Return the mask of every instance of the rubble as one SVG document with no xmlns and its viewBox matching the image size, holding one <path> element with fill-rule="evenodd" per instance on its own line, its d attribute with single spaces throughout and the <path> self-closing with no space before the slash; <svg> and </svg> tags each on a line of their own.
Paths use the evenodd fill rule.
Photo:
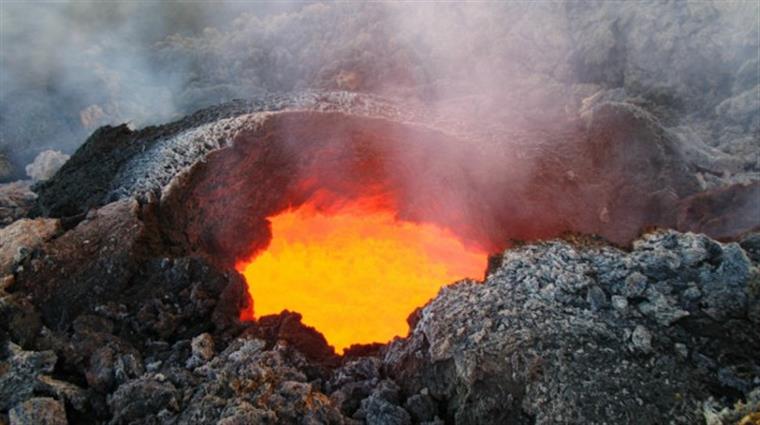
<svg viewBox="0 0 760 425">
<path fill-rule="evenodd" d="M 142 282 L 144 289 L 128 286 L 115 293 L 97 293 L 96 302 L 80 301 L 80 309 L 69 309 L 75 320 L 39 311 L 44 324 L 25 344 L 27 352 L 10 342 L 0 362 L 1 413 L 41 396 L 57 400 L 68 416 L 115 424 L 158 423 L 299 423 L 303 420 L 340 424 L 369 423 L 563 423 L 619 421 L 625 423 L 697 423 L 704 420 L 703 403 L 726 406 L 746 398 L 760 383 L 760 367 L 754 354 L 758 349 L 758 263 L 737 243 L 722 244 L 698 234 L 659 231 L 635 241 L 633 251 L 624 251 L 594 240 L 550 241 L 506 250 L 483 283 L 466 281 L 442 289 L 438 296 L 420 310 L 409 337 L 393 341 L 376 355 L 340 360 L 316 331 L 300 325 L 300 316 L 289 312 L 247 323 L 237 322 L 238 309 L 211 309 L 223 292 L 207 292 L 219 278 L 212 269 L 193 259 L 140 260 L 141 266 L 111 266 L 144 270 L 127 281 Z M 15 303 L 20 290 L 16 283 L 4 303 Z M 36 311 L 44 305 L 20 304 L 15 307 Z M 64 380 L 51 377 L 55 370 L 65 371 Z M 67 233 L 86 231 L 86 223 Z M 751 247 L 752 236 L 742 243 Z"/>
<path fill-rule="evenodd" d="M 62 230 L 58 219 L 41 219 L 32 220 L 28 219 L 21 219 L 14 222 L 8 226 L 0 229 L 0 275 L 11 274 L 14 270 L 14 266 L 20 263 L 37 248 L 55 236 Z"/>
<path fill-rule="evenodd" d="M 711 397 L 711 386 L 743 398 L 760 383 L 757 353 L 760 333 L 756 314 L 758 269 L 736 243 L 721 245 L 701 235 L 663 231 L 649 234 L 636 241 L 630 253 L 593 242 L 574 244 L 557 240 L 506 251 L 500 266 L 493 270 L 482 285 L 466 282 L 446 288 L 420 312 L 420 318 L 410 336 L 390 343 L 383 360 L 392 378 L 410 395 L 425 389 L 445 408 L 445 418 L 456 423 L 698 423 L 703 420 L 699 403 Z M 610 294 L 618 307 L 599 304 L 588 292 Z M 738 359 L 732 366 L 718 363 L 727 358 Z"/>
<path fill-rule="evenodd" d="M 10 410 L 10 425 L 67 425 L 68 423 L 62 403 L 54 399 L 45 397 L 32 398 L 17 406 Z"/>
<path fill-rule="evenodd" d="M 21 218 L 26 217 L 28 213 L 32 208 L 37 195 L 31 189 L 32 182 L 28 181 L 17 181 L 12 183 L 0 184 L 0 228 L 8 225 Z"/>
</svg>

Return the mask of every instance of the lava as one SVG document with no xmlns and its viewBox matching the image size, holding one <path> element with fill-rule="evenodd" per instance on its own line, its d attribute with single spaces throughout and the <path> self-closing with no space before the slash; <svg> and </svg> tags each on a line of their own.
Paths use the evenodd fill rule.
<svg viewBox="0 0 760 425">
<path fill-rule="evenodd" d="M 392 207 L 381 197 L 363 197 L 326 206 L 314 200 L 270 217 L 272 236 L 269 246 L 249 260 L 238 263 L 237 268 L 245 277 L 254 305 L 253 314 L 258 317 L 278 313 L 286 309 L 301 313 L 305 324 L 315 327 L 339 353 L 351 345 L 387 341 L 408 332 L 407 316 L 432 298 L 443 285 L 468 277 L 481 278 L 487 261 L 487 253 L 481 249 L 463 244 L 453 232 L 432 224 L 411 222 L 397 218 Z M 243 312 L 243 317 L 251 317 L 252 312 Z"/>
</svg>

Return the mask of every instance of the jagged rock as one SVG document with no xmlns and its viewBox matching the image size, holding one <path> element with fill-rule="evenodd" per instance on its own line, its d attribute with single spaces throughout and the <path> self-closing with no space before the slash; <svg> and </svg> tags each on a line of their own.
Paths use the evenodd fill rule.
<svg viewBox="0 0 760 425">
<path fill-rule="evenodd" d="M 12 183 L 0 184 L 0 227 L 5 226 L 25 216 L 33 208 L 34 202 L 37 196 L 31 189 L 31 181 L 17 181 Z"/>
<path fill-rule="evenodd" d="M 42 323 L 40 315 L 36 308 L 24 297 L 17 294 L 6 295 L 4 290 L 11 287 L 15 281 L 13 275 L 7 275 L 2 280 L 4 288 L 0 291 L 0 336 L 4 335 L 8 335 L 16 342 L 24 347 L 31 346 L 40 332 L 42 327 Z"/>
<path fill-rule="evenodd" d="M 202 333 L 191 340 L 191 357 L 187 362 L 187 368 L 193 368 L 205 363 L 211 359 L 214 355 L 214 344 L 213 337 L 207 333 Z"/>
<path fill-rule="evenodd" d="M 745 236 L 740 242 L 741 247 L 743 248 L 745 252 L 754 263 L 760 262 L 760 233 L 752 233 Z"/>
<path fill-rule="evenodd" d="M 221 418 L 217 424 L 220 425 L 236 425 L 259 424 L 277 424 L 277 415 L 270 410 L 259 409 L 254 407 L 249 403 L 242 401 L 237 405 L 231 406 L 227 406 L 222 413 Z"/>
<path fill-rule="evenodd" d="M 647 286 L 647 279 L 644 275 L 639 272 L 634 272 L 627 277 L 626 277 L 624 286 L 621 294 L 629 298 L 634 298 L 642 296 Z"/>
<path fill-rule="evenodd" d="M 125 201 L 109 205 L 91 214 L 90 218 L 43 247 L 39 257 L 30 260 L 18 276 L 16 284 L 19 289 L 28 291 L 43 315 L 51 323 L 56 323 L 65 317 L 74 318 L 87 307 L 93 308 L 96 302 L 106 302 L 105 294 L 117 292 L 124 289 L 137 257 L 142 254 L 139 250 L 144 227 L 142 222 L 137 217 L 137 203 Z"/>
<path fill-rule="evenodd" d="M 369 425 L 411 425 L 411 420 L 410 415 L 402 408 L 376 396 L 372 395 L 370 397 L 362 401 L 361 413 L 355 416 L 363 419 Z"/>
<path fill-rule="evenodd" d="M 760 387 L 759 387 L 750 392 L 746 400 L 738 401 L 735 405 L 726 407 L 720 405 L 716 400 L 712 399 L 705 401 L 703 405 L 703 412 L 706 425 L 727 425 L 731 424 L 744 425 L 755 425 L 760 419 Z"/>
<path fill-rule="evenodd" d="M 85 375 L 88 385 L 101 392 L 106 393 L 114 387 L 126 382 L 131 378 L 135 378 L 141 375 L 143 371 L 140 355 L 134 348 L 124 345 L 116 340 L 112 340 L 109 344 L 95 350 L 91 355 L 87 361 L 88 365 Z"/>
<path fill-rule="evenodd" d="M 4 228 L 0 228 L 0 275 L 8 274 L 14 271 L 14 266 L 19 263 L 35 249 L 39 247 L 45 242 L 57 234 L 61 229 L 59 220 L 55 219 L 37 219 L 33 220 L 25 219 L 21 219 Z"/>
<path fill-rule="evenodd" d="M 58 400 L 64 401 L 73 407 L 78 411 L 83 412 L 89 407 L 89 394 L 81 388 L 73 384 L 42 375 L 38 377 L 38 392 L 53 396 Z"/>
<path fill-rule="evenodd" d="M 0 364 L 0 395 L 2 399 L 0 410 L 5 410 L 15 403 L 19 403 L 34 394 L 47 395 L 68 403 L 79 411 L 84 411 L 89 407 L 88 394 L 84 390 L 73 384 L 50 377 L 57 359 L 52 351 L 24 351 L 13 343 L 9 342 L 4 355 L 5 359 Z"/>
<path fill-rule="evenodd" d="M 12 342 L 8 342 L 4 348 L 3 359 L 0 363 L 0 411 L 4 411 L 31 397 L 39 386 L 38 377 L 52 373 L 58 357 L 51 351 L 34 352 L 30 351 L 24 351 Z"/>
<path fill-rule="evenodd" d="M 331 400 L 336 407 L 345 415 L 350 417 L 359 409 L 361 402 L 371 394 L 381 379 L 381 373 L 380 369 L 382 365 L 379 359 L 372 357 L 366 357 L 356 360 L 350 361 L 338 368 L 334 371 L 331 378 L 326 384 L 325 389 L 330 395 Z"/>
<path fill-rule="evenodd" d="M 320 423 L 344 423 L 343 416 L 335 409 L 327 396 L 317 390 L 303 371 L 306 361 L 301 354 L 285 346 L 276 345 L 269 351 L 264 341 L 256 339 L 241 339 L 233 342 L 224 350 L 204 365 L 195 369 L 195 382 L 190 386 L 181 383 L 175 384 L 186 393 L 181 403 L 182 409 L 175 418 L 181 423 L 198 424 L 224 420 L 234 423 L 248 417 L 257 417 L 264 421 L 273 421 L 277 423 L 299 423 L 304 420 Z M 237 413 L 238 406 L 244 406 L 244 410 Z M 246 406 L 261 406 L 255 409 Z"/>
<path fill-rule="evenodd" d="M 322 334 L 312 327 L 303 325 L 301 321 L 302 317 L 299 313 L 289 312 L 287 310 L 278 315 L 263 316 L 258 321 L 257 334 L 266 340 L 275 341 L 281 340 L 285 341 L 293 346 L 314 362 L 328 364 L 336 364 L 337 357 L 332 347 L 328 345 L 326 340 Z"/>
<path fill-rule="evenodd" d="M 467 56 L 482 64 L 497 55 L 500 73 L 507 87 L 493 98 L 471 90 L 483 81 L 477 66 L 462 79 L 443 65 L 454 49 L 409 49 L 425 32 L 397 31 L 388 56 L 384 30 L 376 33 L 393 14 L 373 5 L 362 20 L 350 20 L 351 41 L 361 27 L 363 55 L 336 48 L 352 60 L 312 64 L 314 46 L 331 49 L 341 37 L 330 32 L 327 40 L 307 34 L 307 44 L 271 55 L 280 63 L 309 65 L 293 73 L 231 72 L 226 68 L 267 66 L 222 52 L 241 37 L 212 31 L 191 39 L 178 35 L 162 42 L 157 57 L 172 57 L 179 52 L 214 56 L 212 71 L 201 69 L 192 84 L 224 74 L 259 75 L 255 82 L 234 81 L 230 87 L 297 91 L 214 106 L 170 124 L 135 130 L 126 125 L 99 128 L 55 176 L 36 185 L 37 200 L 24 182 L 0 186 L 0 227 L 29 215 L 60 219 L 60 229 L 29 249 L 15 250 L 0 284 L 0 339 L 17 342 L 0 359 L 0 424 L 13 404 L 43 393 L 65 401 L 74 420 L 86 423 L 355 423 L 354 417 L 370 423 L 690 423 L 700 420 L 701 401 L 713 396 L 724 407 L 758 384 L 759 244 L 752 234 L 737 244 L 719 244 L 702 235 L 656 232 L 634 241 L 644 227 L 655 225 L 705 233 L 726 243 L 758 229 L 757 62 L 742 52 L 757 52 L 754 3 L 576 3 L 505 7 L 509 20 L 500 19 L 501 5 L 476 23 L 511 22 L 489 40 L 465 37 Z M 245 285 L 233 266 L 269 241 L 268 215 L 308 198 L 316 187 L 345 190 L 356 178 L 382 184 L 399 198 L 399 217 L 444 225 L 496 252 L 518 239 L 545 239 L 570 231 L 598 234 L 631 251 L 584 239 L 521 246 L 493 258 L 485 283 L 466 281 L 445 289 L 410 318 L 411 334 L 386 347 L 354 348 L 349 359 L 338 357 L 317 330 L 305 326 L 295 311 L 241 323 L 238 314 L 250 305 Z M 80 131 L 49 119 L 19 119 L 37 103 L 23 90 L 15 94 L 2 122 L 8 140 L 75 140 Z M 278 17 L 277 28 L 243 20 L 235 28 L 262 29 L 277 43 L 292 26 L 323 28 L 313 16 L 340 17 L 348 9 L 321 5 Z M 45 100 L 42 111 L 72 109 L 86 127 L 102 118 L 103 108 L 90 100 L 74 108 Z M 297 92 L 304 86 L 357 88 L 367 93 Z M 391 100 L 368 94 L 373 91 L 402 94 Z M 50 170 L 31 168 L 34 178 L 49 177 Z M 318 185 L 303 185 L 302 176 L 319 176 Z M 0 179 L 9 172 L 4 156 L 0 154 Z M 40 149 L 19 146 L 23 159 Z M 549 31 L 535 31 L 535 22 L 548 23 Z M 452 23 L 466 21 L 454 7 Z M 14 127 L 35 127 L 31 137 Z M 343 174 L 360 167 L 360 176 Z"/>
<path fill-rule="evenodd" d="M 750 317 L 749 305 L 758 301 L 749 270 L 756 270 L 738 244 L 721 245 L 700 235 L 656 231 L 635 242 L 630 253 L 587 241 L 573 244 L 558 241 L 508 250 L 483 284 L 465 282 L 441 290 L 438 296 L 423 308 L 409 339 L 393 341 L 385 352 L 384 362 L 390 374 L 411 395 L 425 388 L 445 409 L 445 419 L 457 423 L 654 423 L 658 422 L 691 423 L 701 420 L 697 405 L 714 394 L 704 383 L 742 394 L 752 388 L 749 383 L 760 378 L 760 365 L 753 353 L 758 350 L 759 330 Z M 588 297 L 589 277 L 602 290 L 611 294 L 616 304 L 627 298 L 631 303 L 659 305 L 643 314 L 619 314 L 620 309 L 592 309 L 593 297 Z M 698 290 L 707 301 L 695 303 L 686 292 Z M 714 310 L 725 312 L 720 321 L 713 320 Z M 719 364 L 715 359 L 735 358 L 734 362 Z M 556 286 L 549 298 L 545 288 Z M 646 288 L 640 283 L 650 276 Z"/>
<path fill-rule="evenodd" d="M 231 283 L 200 262 L 189 258 L 144 260 L 128 296 L 109 294 L 83 311 L 67 328 L 52 332 L 43 326 L 33 344 L 47 344 L 60 353 L 63 370 L 86 377 L 89 388 L 109 400 L 99 408 L 96 395 L 48 377 L 57 358 L 52 352 L 16 352 L 6 361 L 13 372 L 0 378 L 0 388 L 15 397 L 6 409 L 39 392 L 54 396 L 99 422 L 126 423 L 239 423 L 247 421 L 293 423 L 304 417 L 322 423 L 441 423 L 441 419 L 457 423 L 501 423 L 506 420 L 546 423 L 613 420 L 651 422 L 667 418 L 681 424 L 697 419 L 699 400 L 747 392 L 760 374 L 752 353 L 759 349 L 755 318 L 757 266 L 739 244 L 719 244 L 701 235 L 657 232 L 637 240 L 629 253 L 596 241 L 552 242 L 509 249 L 492 266 L 485 283 L 465 282 L 446 288 L 411 321 L 414 327 L 409 339 L 400 339 L 382 349 L 383 358 L 363 357 L 339 365 L 339 359 L 315 330 L 304 327 L 298 314 L 286 312 L 244 326 L 230 327 L 242 304 L 222 313 L 214 305 Z M 35 355 L 48 360 L 35 369 L 17 366 Z M 714 321 L 715 310 L 725 313 L 726 320 Z M 241 339 L 229 340 L 229 335 L 243 331 Z M 629 398 L 613 396 L 627 390 Z M 742 243 L 752 248 L 751 238 Z"/>
<path fill-rule="evenodd" d="M 145 337 L 151 335 L 166 338 L 172 335 L 193 332 L 191 328 L 205 329 L 212 326 L 222 329 L 237 324 L 240 309 L 249 301 L 242 278 L 238 275 L 218 272 L 200 259 L 152 257 L 154 234 L 145 230 L 149 224 L 139 218 L 139 206 L 134 202 L 120 201 L 100 209 L 74 228 L 45 246 L 36 258 L 31 259 L 16 279 L 15 290 L 27 292 L 47 323 L 53 328 L 63 318 L 75 318 L 82 314 L 98 312 L 111 320 L 128 321 L 133 330 Z M 129 313 L 123 314 L 119 305 L 129 307 Z M 198 317 L 208 317 L 207 321 L 199 321 Z"/>
<path fill-rule="evenodd" d="M 60 402 L 51 398 L 40 397 L 38 398 L 32 398 L 17 406 L 10 410 L 10 425 L 68 425 L 63 404 Z"/>
<path fill-rule="evenodd" d="M 426 390 L 423 389 L 422 393 L 413 395 L 407 399 L 404 406 L 411 416 L 414 421 L 419 422 L 426 422 L 434 420 L 437 417 L 438 409 L 436 402 L 428 395 Z"/>
<path fill-rule="evenodd" d="M 637 325 L 633 331 L 631 337 L 633 345 L 635 348 L 645 353 L 651 352 L 652 348 L 652 335 L 645 327 L 641 325 Z"/>
<path fill-rule="evenodd" d="M 364 420 L 366 424 L 377 425 L 385 424 L 402 425 L 411 425 L 411 415 L 399 405 L 399 388 L 393 381 L 387 380 L 382 380 L 367 398 L 361 401 L 360 409 L 354 414 L 354 418 L 358 418 Z"/>
<path fill-rule="evenodd" d="M 122 385 L 109 397 L 108 404 L 113 414 L 113 418 L 110 423 L 117 424 L 143 423 L 144 419 L 157 414 L 165 409 L 175 412 L 178 408 L 178 392 L 172 383 L 166 381 L 161 375 L 155 376 L 145 376 Z"/>
</svg>

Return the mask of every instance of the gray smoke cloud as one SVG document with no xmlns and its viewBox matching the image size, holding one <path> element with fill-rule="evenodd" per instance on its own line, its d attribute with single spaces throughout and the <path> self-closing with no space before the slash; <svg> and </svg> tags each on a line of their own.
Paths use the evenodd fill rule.
<svg viewBox="0 0 760 425">
<path fill-rule="evenodd" d="M 210 3 L 114 2 L 71 2 L 55 3 L 2 3 L 0 148 L 15 167 L 14 177 L 43 149 L 58 149 L 70 154 L 96 126 L 130 121 L 136 127 L 170 121 L 197 109 L 231 99 L 250 97 L 262 92 L 319 89 L 372 92 L 416 102 L 469 121 L 540 127 L 581 110 L 588 98 L 635 99 L 705 154 L 745 158 L 726 162 L 736 169 L 760 169 L 760 160 L 751 157 L 758 133 L 759 62 L 758 3 L 753 1 L 721 2 L 610 2 L 356 3 L 306 3 L 218 2 Z"/>
<path fill-rule="evenodd" d="M 171 55 L 163 41 L 170 37 L 202 36 L 206 28 L 224 28 L 242 12 L 262 17 L 294 8 L 294 3 L 234 3 L 118 2 L 73 1 L 55 2 L 4 2 L 0 4 L 0 99 L 0 152 L 9 158 L 14 167 L 5 179 L 23 175 L 23 165 L 30 162 L 43 149 L 58 149 L 71 153 L 97 126 L 127 122 L 139 127 L 175 119 L 200 107 L 182 101 L 195 76 L 191 56 L 182 59 Z M 207 104 L 225 100 L 219 97 L 207 100 Z"/>
</svg>

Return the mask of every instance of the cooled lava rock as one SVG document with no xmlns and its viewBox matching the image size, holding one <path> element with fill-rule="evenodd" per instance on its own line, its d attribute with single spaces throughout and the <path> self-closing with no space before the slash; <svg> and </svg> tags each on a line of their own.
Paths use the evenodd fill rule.
<svg viewBox="0 0 760 425">
<path fill-rule="evenodd" d="M 0 184 L 0 227 L 3 227 L 25 216 L 33 206 L 35 200 L 37 196 L 31 189 L 32 181 L 18 181 L 12 183 Z"/>
<path fill-rule="evenodd" d="M 625 252 L 599 243 L 554 241 L 507 251 L 500 264 L 483 283 L 465 282 L 446 288 L 421 311 L 420 318 L 408 338 L 392 342 L 382 358 L 389 374 L 411 395 L 424 390 L 436 400 L 445 400 L 442 416 L 459 423 L 698 423 L 702 420 L 701 402 L 718 392 L 743 397 L 759 384 L 760 315 L 758 270 L 737 243 L 721 245 L 702 235 L 656 232 L 635 241 L 633 251 Z"/>
<path fill-rule="evenodd" d="M 759 384 L 760 368 L 757 357 L 760 323 L 758 262 L 752 262 L 738 243 L 722 244 L 700 235 L 658 231 L 636 241 L 630 253 L 589 239 L 552 241 L 509 250 L 483 283 L 465 281 L 446 288 L 422 310 L 410 335 L 383 348 L 381 354 L 342 362 L 300 352 L 298 344 L 272 332 L 270 322 L 298 329 L 298 317 L 262 318 L 261 323 L 238 323 L 236 308 L 219 309 L 225 297 L 217 288 L 238 288 L 195 259 L 169 259 L 145 262 L 141 271 L 120 294 L 104 292 L 101 303 L 84 303 L 72 321 L 55 313 L 56 321 L 46 320 L 24 349 L 8 341 L 1 362 L 0 393 L 13 419 L 37 396 L 52 397 L 65 405 L 70 423 L 353 423 L 567 423 L 600 423 L 614 420 L 624 423 L 694 423 L 719 399 L 724 403 L 746 397 Z M 20 304 L 21 289 L 2 297 L 3 313 L 45 311 L 44 305 Z M 4 334 L 13 336 L 12 321 L 2 321 Z"/>
</svg>

